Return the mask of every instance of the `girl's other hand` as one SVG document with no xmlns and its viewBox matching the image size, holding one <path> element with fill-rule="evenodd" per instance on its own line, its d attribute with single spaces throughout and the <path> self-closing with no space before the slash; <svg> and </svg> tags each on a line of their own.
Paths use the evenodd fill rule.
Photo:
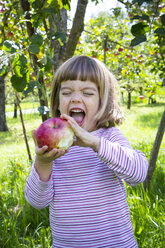
<svg viewBox="0 0 165 248">
<path fill-rule="evenodd" d="M 76 137 L 76 139 L 73 144 L 74 146 L 91 147 L 94 151 L 98 152 L 100 144 L 100 138 L 91 134 L 91 133 L 87 131 L 78 125 L 78 124 L 72 117 L 65 114 L 62 114 L 60 117 L 63 119 L 67 120 L 69 124 L 74 132 Z"/>
</svg>

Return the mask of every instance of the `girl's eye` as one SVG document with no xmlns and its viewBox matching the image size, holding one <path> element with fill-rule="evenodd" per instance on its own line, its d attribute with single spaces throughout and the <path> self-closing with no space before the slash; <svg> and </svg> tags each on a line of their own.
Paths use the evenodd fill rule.
<svg viewBox="0 0 165 248">
<path fill-rule="evenodd" d="M 70 92 L 62 92 L 62 95 L 70 95 L 72 93 Z"/>
<path fill-rule="evenodd" d="M 87 96 L 90 96 L 95 95 L 91 92 L 84 92 L 83 94 Z"/>
</svg>

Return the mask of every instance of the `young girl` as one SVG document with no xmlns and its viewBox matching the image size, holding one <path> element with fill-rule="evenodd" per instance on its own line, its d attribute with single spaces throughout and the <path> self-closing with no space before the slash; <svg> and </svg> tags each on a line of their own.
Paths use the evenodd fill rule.
<svg viewBox="0 0 165 248">
<path fill-rule="evenodd" d="M 54 149 L 47 153 L 47 145 L 40 148 L 36 146 L 36 155 L 31 172 L 26 182 L 25 195 L 28 202 L 36 208 L 44 208 L 49 205 L 50 213 L 50 222 L 54 248 L 133 248 L 138 247 L 134 237 L 130 215 L 126 197 L 126 192 L 123 181 L 131 185 L 135 185 L 144 181 L 147 173 L 148 163 L 144 154 L 137 150 L 133 150 L 128 141 L 115 125 L 120 123 L 122 119 L 122 114 L 117 103 L 115 93 L 116 82 L 114 77 L 106 68 L 103 64 L 96 59 L 85 56 L 78 56 L 70 59 L 63 64 L 57 71 L 54 77 L 51 98 L 51 106 L 52 116 L 60 116 L 68 121 L 75 134 L 75 140 L 73 145 L 66 151 Z M 33 136 L 35 142 L 35 130 Z"/>
</svg>

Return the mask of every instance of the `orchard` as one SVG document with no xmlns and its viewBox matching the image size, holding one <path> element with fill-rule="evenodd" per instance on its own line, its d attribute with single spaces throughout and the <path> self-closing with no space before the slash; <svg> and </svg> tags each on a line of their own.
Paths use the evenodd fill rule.
<svg viewBox="0 0 165 248">
<path fill-rule="evenodd" d="M 149 163 L 149 168 L 147 178 L 144 184 L 134 188 L 126 187 L 135 236 L 140 248 L 162 248 L 165 242 L 164 237 L 164 198 L 165 194 L 164 187 L 164 156 L 165 146 L 163 138 L 164 132 L 165 114 L 164 110 L 165 100 L 165 0 L 117 0 L 117 7 L 108 9 L 92 16 L 88 22 L 84 20 L 89 0 L 78 0 L 74 18 L 70 17 L 72 0 L 0 0 L 0 7 L 0 130 L 0 150 L 1 156 L 0 179 L 0 247 L 8 248 L 13 247 L 52 247 L 51 232 L 49 227 L 48 208 L 40 211 L 31 208 L 24 199 L 24 185 L 32 165 L 34 145 L 32 138 L 32 131 L 47 121 L 54 127 L 50 118 L 50 98 L 53 75 L 59 66 L 70 57 L 83 54 L 99 60 L 106 64 L 107 68 L 116 75 L 119 86 L 119 102 L 125 111 L 126 117 L 121 129 L 123 133 L 130 138 L 131 145 L 136 149 L 142 150 L 147 156 Z M 69 132 L 68 137 L 69 147 L 73 142 L 73 134 Z M 102 0 L 90 0 L 97 5 Z M 61 132 L 58 128 L 56 134 L 59 139 Z M 50 129 L 51 137 L 54 130 Z M 64 124 L 64 131 L 68 130 Z"/>
</svg>

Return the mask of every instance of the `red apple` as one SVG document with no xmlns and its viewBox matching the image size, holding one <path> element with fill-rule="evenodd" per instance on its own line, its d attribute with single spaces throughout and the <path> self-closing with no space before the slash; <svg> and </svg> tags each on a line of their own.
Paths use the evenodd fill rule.
<svg viewBox="0 0 165 248">
<path fill-rule="evenodd" d="M 12 31 L 8 33 L 8 37 L 13 37 L 14 35 Z"/>
<path fill-rule="evenodd" d="M 133 12 L 132 14 L 131 12 L 129 15 L 130 18 L 133 18 L 134 16 Z"/>
<path fill-rule="evenodd" d="M 132 57 L 131 54 L 127 54 L 127 56 L 126 54 L 127 58 L 131 58 Z"/>
<path fill-rule="evenodd" d="M 143 100 L 144 98 L 143 94 L 142 96 L 141 94 L 139 97 L 140 100 Z"/>
<path fill-rule="evenodd" d="M 158 8 L 158 10 L 161 10 L 165 7 L 163 5 L 159 5 Z"/>
<path fill-rule="evenodd" d="M 123 51 L 123 48 L 119 48 L 118 51 L 121 52 Z"/>
<path fill-rule="evenodd" d="M 3 13 L 7 12 L 6 11 L 6 8 L 1 8 L 0 12 Z"/>
<path fill-rule="evenodd" d="M 47 152 L 48 151 L 52 150 L 54 148 L 65 150 L 69 148 L 72 144 L 74 139 L 74 134 L 67 121 L 62 119 L 58 117 L 54 118 L 51 118 L 42 123 L 36 131 L 36 135 L 37 143 L 40 148 L 47 144 L 48 148 Z"/>
<path fill-rule="evenodd" d="M 109 48 L 107 47 L 106 46 L 105 51 L 109 51 Z"/>
<path fill-rule="evenodd" d="M 114 56 L 118 56 L 119 55 L 116 51 L 114 54 Z"/>
<path fill-rule="evenodd" d="M 91 57 L 95 58 L 98 56 L 94 55 Z"/>
<path fill-rule="evenodd" d="M 49 83 L 47 84 L 46 85 L 47 88 L 51 87 L 51 83 Z"/>
</svg>

